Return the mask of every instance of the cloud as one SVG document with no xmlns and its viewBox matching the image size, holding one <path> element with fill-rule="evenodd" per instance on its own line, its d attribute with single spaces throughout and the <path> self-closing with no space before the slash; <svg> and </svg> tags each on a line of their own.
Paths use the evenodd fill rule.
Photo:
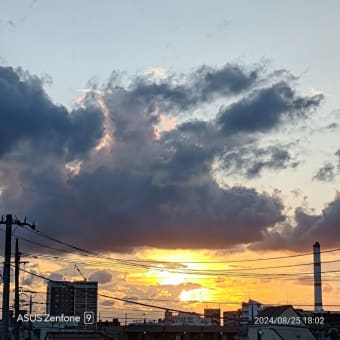
<svg viewBox="0 0 340 340">
<path fill-rule="evenodd" d="M 264 240 L 257 243 L 251 246 L 252 249 L 271 249 L 310 250 L 313 243 L 317 240 L 323 246 L 328 248 L 333 247 L 333 248 L 338 247 L 338 233 L 340 226 L 340 196 L 338 193 L 334 200 L 327 204 L 320 214 L 312 214 L 303 210 L 302 208 L 297 208 L 295 211 L 295 221 L 296 225 L 290 225 L 287 223 L 284 228 L 277 228 L 265 233 Z"/>
<path fill-rule="evenodd" d="M 100 270 L 91 274 L 89 278 L 89 281 L 97 281 L 101 284 L 111 283 L 110 282 L 112 281 L 112 273 L 107 270 Z"/>
<path fill-rule="evenodd" d="M 337 157 L 337 169 L 339 173 L 340 171 L 340 149 L 339 149 L 335 152 L 335 156 Z"/>
<path fill-rule="evenodd" d="M 194 78 L 192 89 L 198 94 L 199 101 L 203 102 L 213 100 L 214 95 L 225 96 L 239 94 L 250 88 L 258 81 L 259 75 L 259 70 L 255 70 L 247 71 L 238 65 L 226 64 L 222 69 L 215 69 L 206 65 L 199 68 L 193 78 Z"/>
<path fill-rule="evenodd" d="M 64 280 L 64 275 L 60 273 L 56 273 L 58 272 L 54 273 L 53 273 L 48 276 L 48 279 L 55 281 L 60 281 Z"/>
<path fill-rule="evenodd" d="M 322 95 L 315 95 L 311 97 L 303 97 L 297 96 L 295 92 L 287 82 L 282 81 L 265 88 L 255 90 L 248 96 L 235 103 L 230 106 L 221 109 L 218 116 L 217 122 L 223 134 L 266 132 L 278 127 L 286 119 L 293 121 L 297 119 L 304 118 L 309 111 L 318 107 L 323 97 Z"/>
<path fill-rule="evenodd" d="M 331 123 L 326 126 L 326 129 L 330 130 L 334 130 L 338 128 L 339 124 L 335 122 Z"/>
<path fill-rule="evenodd" d="M 16 26 L 15 22 L 13 20 L 9 20 L 7 21 L 8 27 L 9 25 L 11 29 L 14 29 Z"/>
<path fill-rule="evenodd" d="M 105 306 L 109 307 L 113 307 L 115 305 L 115 301 L 109 300 L 104 300 L 100 302 L 100 305 L 105 307 Z"/>
<path fill-rule="evenodd" d="M 282 146 L 274 145 L 263 148 L 252 145 L 250 146 L 246 146 L 234 151 L 225 153 L 222 160 L 224 169 L 230 174 L 237 174 L 246 176 L 248 178 L 253 178 L 259 176 L 264 169 L 276 169 L 274 170 L 285 169 L 289 167 L 296 168 L 300 163 L 292 156 L 289 150 L 289 146 Z"/>
<path fill-rule="evenodd" d="M 150 68 L 146 70 L 144 74 L 149 77 L 151 78 L 158 79 L 166 79 L 167 77 L 167 73 L 166 69 L 165 69 L 161 67 L 156 67 L 154 68 Z"/>
<path fill-rule="evenodd" d="M 130 100 L 134 102 L 143 102 L 151 109 L 157 103 L 163 107 L 181 111 L 191 109 L 200 104 L 209 103 L 213 100 L 219 97 L 229 97 L 243 93 L 253 87 L 259 80 L 259 69 L 248 70 L 238 65 L 228 63 L 220 68 L 214 68 L 204 65 L 187 75 L 180 78 L 174 76 L 162 77 L 157 83 L 147 75 L 143 77 L 137 77 L 131 87 L 129 94 Z"/>
<path fill-rule="evenodd" d="M 47 186 L 47 181 L 43 182 L 46 195 L 44 200 L 36 199 L 31 211 L 34 216 L 40 216 L 37 222 L 45 230 L 61 238 L 66 232 L 69 238 L 86 247 L 104 250 L 127 250 L 134 247 L 147 246 L 166 248 L 217 248 L 244 242 L 252 242 L 262 238 L 262 232 L 268 227 L 284 219 L 282 212 L 283 206 L 280 200 L 267 194 L 258 193 L 254 190 L 241 187 L 233 187 L 229 189 L 222 189 L 213 181 L 200 184 L 186 185 L 169 184 L 164 186 L 154 184 L 151 176 L 134 175 L 118 172 L 105 168 L 101 168 L 90 174 L 86 173 L 80 174 L 63 184 Z M 38 193 L 43 188 L 37 188 Z M 92 233 L 94 226 L 96 231 Z"/>
<path fill-rule="evenodd" d="M 334 166 L 331 163 L 327 162 L 316 172 L 316 173 L 313 178 L 314 179 L 325 182 L 329 182 L 333 181 L 336 175 Z"/>
<path fill-rule="evenodd" d="M 70 160 L 87 155 L 88 151 L 96 145 L 103 132 L 103 115 L 99 108 L 94 105 L 89 105 L 69 111 L 65 107 L 54 104 L 44 90 L 40 79 L 19 69 L 15 70 L 10 67 L 0 67 L 0 104 L 1 108 L 0 115 L 1 120 L 0 131 L 0 158 L 26 144 L 37 154 L 53 154 Z"/>
<path fill-rule="evenodd" d="M 128 251 L 137 247 L 149 246 L 161 248 L 222 248 L 263 241 L 268 229 L 285 221 L 283 202 L 276 196 L 241 186 L 220 186 L 213 175 L 213 167 L 224 162 L 227 167 L 219 166 L 218 171 L 228 179 L 228 170 L 239 168 L 245 177 L 259 175 L 263 169 L 276 170 L 297 165 L 290 151 L 277 145 L 266 147 L 261 145 L 261 135 L 288 122 L 306 118 L 309 112 L 320 104 L 321 96 L 299 97 L 288 80 L 271 85 L 271 81 L 261 68 L 248 68 L 226 63 L 222 68 L 203 66 L 186 75 L 153 80 L 146 76 L 134 79 L 128 84 L 115 84 L 114 76 L 104 88 L 94 87 L 95 91 L 87 91 L 81 105 L 69 110 L 52 102 L 45 93 L 40 78 L 9 68 L 0 68 L 0 103 L 3 109 L 0 114 L 3 123 L 0 128 L 0 183 L 2 191 L 0 206 L 3 211 L 19 211 L 35 220 L 40 229 L 57 237 L 86 248 L 104 251 Z M 174 117 L 177 123 L 157 134 L 155 129 L 161 122 L 163 117 Z M 113 132 L 110 144 L 96 150 L 106 128 Z M 217 101 L 234 99 L 234 103 L 216 112 Z M 204 119 L 192 114 L 198 110 L 202 116 L 208 106 L 209 112 Z M 105 120 L 103 112 L 96 100 L 104 104 Z"/>
<path fill-rule="evenodd" d="M 37 275 L 25 275 L 22 280 L 21 283 L 23 285 L 28 286 L 32 286 L 33 284 L 37 284 L 37 281 L 41 281 L 41 279 L 36 276 L 40 274 L 39 266 L 32 264 L 28 270 Z"/>
<path fill-rule="evenodd" d="M 314 280 L 307 276 L 304 276 L 300 278 L 295 281 L 296 283 L 296 284 L 308 286 L 314 286 Z"/>
<path fill-rule="evenodd" d="M 333 291 L 334 289 L 332 285 L 330 283 L 326 282 L 327 283 L 324 283 L 322 288 L 323 292 L 329 293 Z"/>
<path fill-rule="evenodd" d="M 336 164 L 332 164 L 332 163 L 328 161 L 324 163 L 324 165 L 319 169 L 317 171 L 313 178 L 313 179 L 325 182 L 330 182 L 334 181 L 335 177 L 340 174 L 340 149 L 339 149 L 333 154 L 335 155 L 337 160 Z"/>
<path fill-rule="evenodd" d="M 299 188 L 294 188 L 294 189 L 290 191 L 293 196 L 293 197 L 297 198 L 303 195 L 303 191 Z"/>
<path fill-rule="evenodd" d="M 32 276 L 28 276 L 23 279 L 22 282 L 23 285 L 27 285 L 29 286 L 33 284 L 35 280 L 35 276 L 31 275 Z"/>
<path fill-rule="evenodd" d="M 5 31 L 5 30 L 14 31 L 17 25 L 17 22 L 11 19 L 0 19 L 0 30 Z"/>
</svg>

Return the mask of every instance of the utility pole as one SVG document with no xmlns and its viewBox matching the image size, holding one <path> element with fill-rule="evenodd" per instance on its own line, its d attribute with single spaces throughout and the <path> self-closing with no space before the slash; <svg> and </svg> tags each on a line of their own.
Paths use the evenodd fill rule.
<svg viewBox="0 0 340 340">
<path fill-rule="evenodd" d="M 33 304 L 32 299 L 32 295 L 30 295 L 29 306 L 29 313 L 30 317 L 32 313 L 32 306 Z M 33 322 L 29 321 L 29 340 L 33 339 L 32 338 L 32 323 Z"/>
<path fill-rule="evenodd" d="M 2 218 L 1 223 L 6 225 L 6 226 L 4 259 L 5 259 L 3 273 L 3 293 L 2 316 L 2 325 L 3 329 L 2 334 L 2 340 L 8 340 L 9 330 L 10 317 L 9 308 L 9 303 L 10 281 L 10 272 L 11 250 L 11 244 L 12 224 L 13 222 L 11 214 L 7 214 L 5 222 Z"/>
<path fill-rule="evenodd" d="M 29 262 L 25 261 L 21 262 L 20 260 L 21 252 L 19 252 L 19 246 L 18 239 L 16 239 L 15 250 L 15 294 L 14 305 L 15 313 L 14 311 L 15 321 L 18 323 L 16 324 L 15 333 L 15 340 L 19 340 L 19 331 L 20 323 L 17 322 L 19 314 L 20 312 L 20 308 L 19 285 L 19 278 L 20 264 L 24 263 L 25 264 Z"/>
<path fill-rule="evenodd" d="M 32 295 L 30 295 L 29 306 L 29 313 L 31 316 L 32 312 L 32 306 L 33 304 L 32 299 Z"/>
<path fill-rule="evenodd" d="M 19 313 L 19 275 L 20 257 L 21 253 L 19 251 L 18 239 L 16 239 L 15 248 L 15 297 L 14 304 L 15 314 L 14 312 L 16 323 L 18 319 Z M 19 340 L 19 325 L 17 322 L 16 326 L 15 331 L 15 340 Z"/>
<path fill-rule="evenodd" d="M 19 275 L 20 257 L 21 253 L 19 252 L 18 239 L 16 239 L 15 252 L 15 300 L 14 302 L 15 312 L 14 314 L 15 316 L 16 321 L 19 315 Z"/>
<path fill-rule="evenodd" d="M 14 303 L 15 313 L 14 313 L 16 321 L 20 313 L 19 290 L 20 289 L 19 282 L 20 264 L 26 264 L 30 262 L 26 261 L 20 261 L 21 257 L 21 252 L 19 252 L 19 248 L 18 239 L 16 239 L 15 256 L 15 296 Z"/>
<path fill-rule="evenodd" d="M 4 262 L 3 275 L 3 292 L 2 315 L 2 340 L 9 340 L 10 313 L 9 308 L 10 286 L 10 265 L 11 259 L 12 225 L 24 226 L 28 226 L 35 230 L 35 225 L 26 222 L 26 217 L 24 222 L 19 221 L 10 214 L 7 214 L 5 221 L 3 217 L 1 218 L 0 224 L 6 225 L 5 238 Z"/>
</svg>

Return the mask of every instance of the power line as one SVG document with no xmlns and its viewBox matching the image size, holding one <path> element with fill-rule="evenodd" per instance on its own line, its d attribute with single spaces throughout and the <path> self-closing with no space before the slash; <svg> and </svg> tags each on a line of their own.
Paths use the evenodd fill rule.
<svg viewBox="0 0 340 340">
<path fill-rule="evenodd" d="M 130 259 L 126 259 L 106 257 L 112 260 L 119 261 L 135 263 L 147 263 L 170 264 L 193 264 L 198 263 L 196 264 L 203 263 L 211 264 L 226 263 L 224 264 L 232 263 L 236 263 L 253 262 L 283 259 L 293 258 L 313 255 L 313 252 L 309 252 L 307 253 L 303 253 L 291 255 L 279 256 L 275 257 L 259 258 L 246 259 L 238 260 L 216 261 L 168 261 L 150 260 Z M 101 254 L 73 245 L 64 241 L 59 240 L 36 228 L 34 230 L 30 229 L 29 230 L 38 234 L 43 237 L 55 242 L 79 251 L 96 256 L 101 255 Z M 320 253 L 328 253 L 340 251 L 340 248 L 331 249 L 320 251 Z"/>
<path fill-rule="evenodd" d="M 230 270 L 211 270 L 207 269 L 203 270 L 174 268 L 163 268 L 154 266 L 144 265 L 139 264 L 137 261 L 119 259 L 110 257 L 75 246 L 63 241 L 59 240 L 44 233 L 36 229 L 34 232 L 38 233 L 44 237 L 55 242 L 65 245 L 72 248 L 90 255 L 117 262 L 121 264 L 122 263 L 128 266 L 136 267 L 140 267 L 148 269 L 152 269 L 160 271 L 165 271 L 184 274 L 211 275 L 215 274 L 222 276 L 226 276 L 230 274 L 237 274 L 241 276 L 247 276 L 247 275 L 239 273 L 239 271 L 245 271 L 250 270 L 282 268 L 312 265 L 313 263 L 296 264 L 290 265 L 271 266 L 267 267 L 247 268 L 240 268 L 237 270 L 232 269 Z M 300 254 L 296 255 L 276 257 L 275 259 L 280 258 L 288 258 L 300 256 L 305 256 L 308 254 Z M 270 276 L 276 275 L 280 275 L 284 276 L 295 275 L 294 273 L 289 273 L 275 274 L 271 273 Z M 340 248 L 336 248 L 338 249 L 325 250 L 324 253 L 330 252 L 334 252 L 340 250 Z M 268 276 L 268 273 L 256 273 L 257 276 Z M 324 263 L 331 263 L 340 262 L 340 260 L 335 260 L 331 261 L 327 261 Z M 313 275 L 313 273 L 298 273 L 301 275 Z M 329 272 L 338 272 L 336 271 L 327 271 Z M 273 257 L 266 259 L 274 259 Z M 328 273 L 325 270 L 323 273 Z M 29 239 L 28 242 L 32 242 Z M 309 255 L 314 253 L 308 253 Z M 245 260 L 246 263 L 249 260 Z"/>
<path fill-rule="evenodd" d="M 33 244 L 37 245 L 58 251 L 62 251 L 73 255 L 88 256 L 100 258 L 111 261 L 121 266 L 137 268 L 157 270 L 162 272 L 166 271 L 168 272 L 192 275 L 211 276 L 242 277 L 248 277 L 265 278 L 267 277 L 279 279 L 286 279 L 290 277 L 294 277 L 313 280 L 313 273 L 309 272 L 289 273 L 242 273 L 242 271 L 265 269 L 282 268 L 312 265 L 312 263 L 286 265 L 251 268 L 243 268 L 227 270 L 192 269 L 188 268 L 183 269 L 181 268 L 176 269 L 172 268 L 165 268 L 154 266 L 140 264 L 139 262 L 110 257 L 75 246 L 50 236 L 38 230 L 34 230 L 34 232 L 43 237 L 76 250 L 78 252 L 70 251 L 45 245 L 38 242 L 26 239 L 21 237 L 24 241 L 33 243 Z M 300 254 L 296 255 L 276 257 L 275 258 L 288 258 L 300 256 L 305 256 L 308 254 Z M 340 272 L 337 270 L 333 270 L 331 271 L 323 271 L 323 274 Z M 325 253 L 338 251 L 340 248 L 323 251 Z M 326 261 L 326 263 L 332 263 L 339 262 L 339 260 L 335 260 L 331 261 Z M 301 275 L 312 275 L 309 277 L 301 277 Z M 102 262 L 97 262 L 98 265 L 102 265 Z M 274 258 L 267 258 L 266 260 Z M 57 259 L 57 256 L 53 257 Z M 249 260 L 243 260 L 247 262 Z"/>
<path fill-rule="evenodd" d="M 112 296 L 106 294 L 98 293 L 97 295 L 105 298 L 132 304 L 145 307 L 157 309 L 165 311 L 174 311 L 172 312 L 191 314 L 197 315 L 203 317 L 207 317 L 207 315 L 200 313 L 185 311 L 176 308 L 172 308 L 168 306 L 166 307 L 150 304 L 143 303 L 122 298 L 120 298 Z M 49 282 L 54 282 L 54 281 L 42 275 L 25 270 L 21 268 L 20 270 Z M 324 304 L 324 306 L 335 307 L 336 307 L 340 306 L 340 305 L 334 304 L 329 304 L 331 305 Z M 314 305 L 308 304 L 296 304 L 296 306 L 312 306 Z M 231 318 L 225 317 L 220 315 L 220 319 L 227 319 L 234 320 Z M 70 284 L 66 282 L 59 281 L 60 284 L 63 284 L 69 286 Z M 269 306 L 273 306 L 271 303 L 270 305 L 266 305 Z M 127 317 L 125 314 L 125 319 L 127 319 Z M 147 313 L 143 313 L 144 315 Z M 265 304 L 262 305 L 266 306 Z M 132 318 L 135 319 L 137 318 Z"/>
<path fill-rule="evenodd" d="M 167 307 L 158 306 L 150 304 L 143 303 L 126 299 L 122 298 L 114 297 L 106 294 L 102 294 L 98 293 L 97 295 L 101 297 L 103 297 L 114 300 L 123 302 L 137 305 L 147 307 L 163 310 L 168 310 L 176 312 L 185 313 L 196 314 L 198 313 L 189 312 L 177 309 L 175 309 Z M 37 277 L 49 282 L 56 282 L 40 274 L 34 273 L 29 271 L 22 268 L 19 270 L 29 274 Z M 64 285 L 66 286 L 70 286 L 72 285 L 68 283 L 63 281 L 58 281 L 59 283 Z"/>
<path fill-rule="evenodd" d="M 194 269 L 190 269 L 190 271 L 194 272 L 198 272 L 198 273 L 203 271 L 209 273 L 209 272 L 214 273 L 218 273 L 222 272 L 226 273 L 230 273 L 242 271 L 249 271 L 254 270 L 269 269 L 288 268 L 304 266 L 309 266 L 313 265 L 313 262 L 309 262 L 307 263 L 292 264 L 286 265 L 269 266 L 263 267 L 250 267 L 246 268 L 230 269 L 226 270 L 222 269 L 214 269 L 212 270 L 208 269 L 200 270 Z M 37 256 L 46 258 L 47 259 L 63 259 L 68 260 L 57 255 L 54 256 L 50 255 L 43 254 L 35 255 L 28 253 L 24 255 L 28 257 L 33 257 L 33 258 Z M 336 263 L 340 262 L 340 258 L 335 260 L 323 261 L 322 264 Z M 102 264 L 107 263 L 111 265 L 113 263 L 109 262 L 87 261 L 87 263 L 95 263 Z M 158 267 L 157 268 L 167 271 L 167 269 Z M 186 272 L 185 268 L 180 272 Z"/>
<path fill-rule="evenodd" d="M 306 280 L 313 280 L 313 272 L 307 272 L 285 273 L 255 273 L 244 273 L 241 269 L 241 271 L 232 270 L 228 271 L 223 271 L 217 270 L 213 271 L 201 270 L 184 270 L 175 273 L 178 273 L 190 275 L 213 276 L 242 277 L 252 277 L 250 278 L 268 277 L 268 276 L 272 279 L 276 278 L 281 279 L 292 277 L 300 278 Z M 82 260 L 65 258 L 58 256 L 39 255 L 39 256 L 29 254 L 25 254 L 25 256 L 33 258 L 43 258 L 51 260 L 57 259 L 69 263 L 81 263 L 86 265 L 95 264 L 99 266 L 103 265 L 108 262 L 89 261 L 85 261 L 81 262 Z M 337 270 L 323 270 L 322 273 L 325 274 L 338 273 L 340 270 L 336 269 Z M 259 268 L 248 268 L 253 270 L 264 269 L 272 269 L 272 267 L 263 267 Z M 327 261 L 327 263 L 335 263 L 340 262 L 340 260 L 335 260 L 331 261 Z M 292 267 L 302 266 L 306 266 L 307 264 L 299 264 L 295 265 L 292 265 Z M 277 268 L 285 268 L 291 266 L 277 266 Z M 157 268 L 161 271 L 169 271 L 159 268 Z M 308 265 L 313 265 L 310 262 Z M 111 262 L 107 264 L 112 265 Z"/>
<path fill-rule="evenodd" d="M 203 317 L 207 317 L 208 316 L 200 313 L 199 313 L 180 310 L 176 308 L 172 308 L 168 306 L 166 307 L 143 303 L 122 298 L 114 297 L 106 294 L 102 294 L 98 293 L 97 295 L 101 297 L 103 297 L 114 300 L 141 306 L 146 307 L 157 309 L 165 311 L 174 311 L 172 312 L 191 314 L 198 315 Z M 24 269 L 20 268 L 20 270 L 27 273 L 40 278 L 46 281 L 50 282 L 54 282 L 54 281 L 42 275 L 28 271 Z M 59 280 L 59 283 L 67 286 L 71 286 L 69 283 L 61 281 L 61 283 Z M 224 317 L 220 316 L 220 320 Z"/>
</svg>

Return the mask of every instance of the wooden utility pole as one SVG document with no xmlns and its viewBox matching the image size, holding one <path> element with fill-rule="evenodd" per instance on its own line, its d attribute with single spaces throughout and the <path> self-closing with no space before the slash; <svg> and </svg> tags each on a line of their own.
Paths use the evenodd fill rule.
<svg viewBox="0 0 340 340">
<path fill-rule="evenodd" d="M 9 340 L 10 315 L 9 305 L 10 289 L 10 270 L 11 254 L 12 232 L 12 225 L 23 226 L 21 227 L 27 226 L 35 230 L 35 225 L 26 222 L 26 217 L 23 222 L 15 218 L 13 219 L 12 214 L 7 214 L 5 220 L 3 216 L 0 222 L 0 224 L 6 225 L 5 238 L 4 262 L 3 275 L 3 292 L 2 315 L 2 340 Z"/>
<path fill-rule="evenodd" d="M 3 292 L 2 315 L 2 340 L 8 340 L 9 336 L 9 331 L 10 315 L 9 306 L 10 284 L 10 272 L 11 250 L 11 244 L 12 226 L 13 222 L 11 214 L 7 214 L 5 222 L 2 218 L 1 223 L 6 225 L 5 240 L 4 262 L 3 275 Z"/>
<path fill-rule="evenodd" d="M 16 239 L 15 252 L 15 292 L 14 307 L 15 311 L 14 316 L 15 314 L 15 319 L 16 321 L 19 315 L 19 275 L 20 257 L 21 253 L 19 251 L 18 239 Z"/>
<path fill-rule="evenodd" d="M 17 320 L 18 320 L 20 304 L 19 303 L 19 275 L 20 257 L 21 253 L 19 251 L 18 239 L 16 239 L 15 250 L 15 292 L 14 307 L 15 311 L 14 314 L 16 323 L 15 332 L 15 340 L 19 340 L 19 325 Z"/>
</svg>

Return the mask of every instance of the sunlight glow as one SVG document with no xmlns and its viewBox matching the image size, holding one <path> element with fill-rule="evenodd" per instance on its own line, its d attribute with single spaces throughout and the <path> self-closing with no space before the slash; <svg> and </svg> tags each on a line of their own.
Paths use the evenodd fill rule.
<svg viewBox="0 0 340 340">
<path fill-rule="evenodd" d="M 159 140 L 161 137 L 162 132 L 174 130 L 173 129 L 176 127 L 177 121 L 176 117 L 167 117 L 163 115 L 158 116 L 160 117 L 159 122 L 155 125 L 153 126 L 154 134 L 156 139 Z M 159 107 L 156 107 L 155 112 L 155 114 L 159 114 Z"/>
<path fill-rule="evenodd" d="M 96 147 L 96 151 L 99 151 L 106 148 L 110 148 L 113 144 L 114 140 L 113 136 L 114 136 L 113 126 L 112 125 L 110 117 L 110 112 L 105 102 L 103 97 L 98 95 L 97 100 L 100 106 L 104 113 L 105 120 L 104 121 L 104 135 L 101 140 L 99 144 Z"/>
<path fill-rule="evenodd" d="M 158 281 L 160 285 L 178 285 L 185 282 L 187 280 L 188 276 L 187 274 L 175 273 L 169 272 L 165 270 L 166 271 L 155 272 L 154 270 L 152 275 L 156 276 Z"/>
<path fill-rule="evenodd" d="M 208 301 L 212 299 L 212 297 L 211 290 L 207 288 L 196 288 L 198 289 L 186 290 L 182 290 L 181 294 L 180 295 L 180 299 L 182 302 L 189 301 Z"/>
</svg>

